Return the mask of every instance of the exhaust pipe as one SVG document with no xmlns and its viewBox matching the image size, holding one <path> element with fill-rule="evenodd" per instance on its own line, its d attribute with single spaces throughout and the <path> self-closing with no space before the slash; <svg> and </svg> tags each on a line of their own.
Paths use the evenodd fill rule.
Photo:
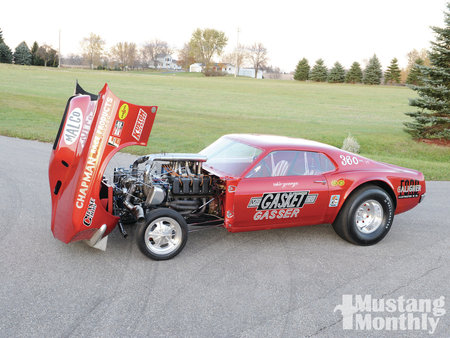
<svg viewBox="0 0 450 338">
<path fill-rule="evenodd" d="M 138 205 L 133 205 L 130 201 L 131 197 L 134 192 L 135 188 L 135 184 L 133 184 L 130 188 L 129 192 L 127 197 L 123 203 L 127 209 L 129 209 L 135 217 L 136 217 L 137 221 L 142 221 L 145 219 L 145 215 L 142 207 Z"/>
</svg>

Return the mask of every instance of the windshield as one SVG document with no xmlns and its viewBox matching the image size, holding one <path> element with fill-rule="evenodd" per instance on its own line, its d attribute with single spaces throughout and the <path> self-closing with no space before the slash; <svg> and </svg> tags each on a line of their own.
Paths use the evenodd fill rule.
<svg viewBox="0 0 450 338">
<path fill-rule="evenodd" d="M 207 160 L 205 164 L 209 167 L 235 177 L 240 176 L 244 170 L 248 168 L 251 163 L 262 153 L 261 149 L 247 145 L 229 138 L 222 137 L 201 151 L 200 154 L 207 156 Z"/>
</svg>

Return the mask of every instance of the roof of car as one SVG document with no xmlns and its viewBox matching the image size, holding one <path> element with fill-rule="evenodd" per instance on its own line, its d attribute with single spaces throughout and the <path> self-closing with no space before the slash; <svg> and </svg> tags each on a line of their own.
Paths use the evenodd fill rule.
<svg viewBox="0 0 450 338">
<path fill-rule="evenodd" d="M 235 140 L 240 141 L 247 144 L 268 150 L 268 149 L 285 148 L 299 148 L 307 150 L 319 150 L 317 149 L 326 150 L 324 149 L 332 150 L 336 150 L 337 148 L 326 144 L 301 138 L 297 138 L 282 136 L 259 134 L 228 134 L 223 137 L 231 138 Z"/>
</svg>

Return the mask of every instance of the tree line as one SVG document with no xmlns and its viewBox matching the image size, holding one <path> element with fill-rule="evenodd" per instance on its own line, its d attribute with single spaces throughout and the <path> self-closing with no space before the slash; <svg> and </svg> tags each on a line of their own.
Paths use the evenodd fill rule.
<svg viewBox="0 0 450 338">
<path fill-rule="evenodd" d="M 5 42 L 3 38 L 3 33 L 0 28 L 0 63 L 13 63 L 21 65 L 27 65 L 46 66 L 57 67 L 59 64 L 59 60 L 57 51 L 50 46 L 45 44 L 40 47 L 37 42 L 34 42 L 31 51 L 25 41 L 21 42 L 15 49 L 13 53 L 9 46 Z"/>
<path fill-rule="evenodd" d="M 408 65 L 406 69 L 399 69 L 398 58 L 393 58 L 390 64 L 384 73 L 383 73 L 381 64 L 375 53 L 369 60 L 363 71 L 359 62 L 353 62 L 350 69 L 346 70 L 340 62 L 336 62 L 330 70 L 325 66 L 323 59 L 318 59 L 312 68 L 310 66 L 306 58 L 301 59 L 297 65 L 294 74 L 294 79 L 300 81 L 306 81 L 308 80 L 318 82 L 341 83 L 360 83 L 372 85 L 387 84 L 399 84 L 404 83 L 418 85 L 420 81 L 418 74 L 418 66 L 430 63 L 425 49 L 419 52 L 414 49 L 408 55 Z"/>
<path fill-rule="evenodd" d="M 84 37 L 80 43 L 82 54 L 71 54 L 63 58 L 61 62 L 71 65 L 86 65 L 93 69 L 101 69 L 124 70 L 140 68 L 159 68 L 159 58 L 164 55 L 171 55 L 175 50 L 165 41 L 156 38 L 143 44 L 141 48 L 134 42 L 123 41 L 115 44 L 108 51 L 105 47 L 105 40 L 95 33 L 90 33 L 89 37 Z M 258 70 L 266 68 L 268 60 L 266 47 L 260 42 L 247 46 L 238 45 L 232 53 L 224 55 L 223 51 L 229 41 L 224 32 L 208 28 L 206 29 L 196 29 L 187 43 L 178 51 L 179 59 L 176 63 L 183 69 L 188 70 L 190 65 L 198 62 L 204 65 L 204 71 L 206 75 L 220 75 L 214 68 L 213 57 L 222 57 L 222 62 L 235 64 L 238 69 L 244 65 L 249 65 L 255 68 L 255 78 Z M 25 42 L 20 43 L 13 53 L 3 40 L 3 34 L 0 28 L 0 63 L 13 63 L 23 65 L 58 66 L 59 60 L 57 51 L 50 46 L 45 44 L 40 47 L 36 41 L 30 49 Z"/>
<path fill-rule="evenodd" d="M 247 46 L 239 45 L 232 53 L 225 55 L 223 53 L 228 41 L 224 32 L 209 28 L 203 29 L 198 28 L 193 32 L 191 37 L 178 52 L 178 58 L 177 63 L 183 70 L 188 70 L 190 65 L 194 63 L 202 63 L 204 66 L 204 71 L 206 75 L 218 75 L 214 68 L 213 57 L 222 57 L 222 62 L 234 63 L 238 69 L 245 63 L 250 64 L 255 68 L 257 74 L 258 70 L 266 67 L 268 59 L 266 47 L 260 42 Z M 158 58 L 162 55 L 171 55 L 174 51 L 167 42 L 156 38 L 147 42 L 140 48 L 134 42 L 117 42 L 109 51 L 105 49 L 105 42 L 99 35 L 91 33 L 89 37 L 85 37 L 82 42 L 83 58 L 88 63 L 91 68 L 96 68 L 105 69 L 112 68 L 120 70 L 124 70 L 138 68 L 158 68 L 159 63 Z M 72 60 L 81 60 L 71 55 Z"/>
</svg>

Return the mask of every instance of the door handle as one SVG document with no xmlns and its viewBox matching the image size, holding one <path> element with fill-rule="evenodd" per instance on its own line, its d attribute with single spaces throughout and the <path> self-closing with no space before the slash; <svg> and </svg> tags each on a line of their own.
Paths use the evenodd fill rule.
<svg viewBox="0 0 450 338">
<path fill-rule="evenodd" d="M 325 180 L 317 180 L 313 182 L 316 183 L 326 184 L 328 182 Z"/>
</svg>

